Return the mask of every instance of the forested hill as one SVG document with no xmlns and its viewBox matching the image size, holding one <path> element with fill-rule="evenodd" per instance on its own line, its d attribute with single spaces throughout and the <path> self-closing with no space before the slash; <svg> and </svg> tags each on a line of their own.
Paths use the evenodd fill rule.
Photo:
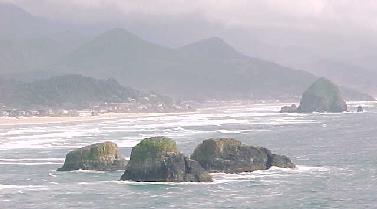
<svg viewBox="0 0 377 209">
<path fill-rule="evenodd" d="M 88 107 L 86 106 L 107 103 L 113 103 L 136 102 L 143 104 L 170 104 L 173 102 L 170 98 L 151 93 L 149 94 L 139 91 L 129 87 L 125 87 L 121 85 L 114 79 L 101 80 L 74 74 L 58 76 L 42 80 L 38 80 L 28 83 L 12 80 L 0 79 L 0 103 L 7 106 L 14 107 Z"/>
</svg>

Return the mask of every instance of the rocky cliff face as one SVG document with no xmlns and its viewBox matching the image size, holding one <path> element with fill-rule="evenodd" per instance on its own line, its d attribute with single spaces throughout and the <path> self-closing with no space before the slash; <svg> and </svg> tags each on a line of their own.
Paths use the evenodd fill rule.
<svg viewBox="0 0 377 209">
<path fill-rule="evenodd" d="M 256 147 L 242 144 L 240 141 L 229 138 L 222 138 L 218 139 L 211 139 L 205 140 L 202 144 L 198 145 L 191 156 L 191 159 L 198 161 L 207 171 L 212 172 L 238 173 L 243 172 L 251 172 L 257 170 L 264 170 L 268 169 L 272 166 L 275 166 L 287 168 L 294 168 L 295 166 L 288 157 L 280 155 L 272 154 L 270 150 L 262 147 Z"/>
<path fill-rule="evenodd" d="M 306 113 L 317 112 L 340 112 L 347 111 L 347 105 L 341 94 L 341 93 L 338 87 L 330 81 L 324 78 L 320 78 L 309 87 L 304 93 L 301 100 L 300 105 L 298 108 L 298 112 Z"/>
<path fill-rule="evenodd" d="M 121 180 L 129 180 L 147 182 L 208 182 L 212 181 L 211 176 L 202 168 L 198 162 L 191 160 L 178 151 L 175 141 L 171 139 L 163 137 L 154 137 L 142 140 L 141 142 L 132 149 L 131 157 L 124 174 L 122 175 Z"/>
<path fill-rule="evenodd" d="M 78 169 L 87 170 L 94 170 L 107 171 L 122 170 L 126 167 L 127 161 L 122 157 L 116 144 L 111 142 L 106 142 L 102 143 L 98 143 L 74 150 L 68 153 L 65 160 L 63 167 L 59 168 L 58 171 L 63 171 L 80 170 Z"/>
</svg>

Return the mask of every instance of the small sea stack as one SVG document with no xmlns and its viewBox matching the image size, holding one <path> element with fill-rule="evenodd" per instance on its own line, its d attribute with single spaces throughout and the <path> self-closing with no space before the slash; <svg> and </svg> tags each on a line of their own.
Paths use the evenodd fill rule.
<svg viewBox="0 0 377 209">
<path fill-rule="evenodd" d="M 295 166 L 288 157 L 282 155 L 272 154 L 271 151 L 263 147 L 257 147 L 243 144 L 238 140 L 231 138 L 220 138 L 216 139 L 209 139 L 205 140 L 199 145 L 196 148 L 191 156 L 191 159 L 198 161 L 203 168 L 210 172 L 238 173 L 245 172 L 250 172 L 258 170 L 266 170 L 273 166 L 285 168 L 295 168 Z"/>
<path fill-rule="evenodd" d="M 127 162 L 122 156 L 119 151 L 117 144 L 110 142 L 106 142 L 100 143 L 90 145 L 82 148 L 76 149 L 70 152 L 66 156 L 65 161 L 63 167 L 59 168 L 58 171 L 86 170 L 108 171 L 123 170 L 125 169 Z"/>
<path fill-rule="evenodd" d="M 364 108 L 362 106 L 358 106 L 357 108 L 357 112 L 364 112 Z"/>
<path fill-rule="evenodd" d="M 128 180 L 140 182 L 211 182 L 212 178 L 207 171 L 205 171 L 197 161 L 188 158 L 178 151 L 175 141 L 169 138 L 163 137 L 153 137 L 144 139 L 132 149 L 130 160 L 123 175 L 121 176 L 121 180 Z"/>
</svg>

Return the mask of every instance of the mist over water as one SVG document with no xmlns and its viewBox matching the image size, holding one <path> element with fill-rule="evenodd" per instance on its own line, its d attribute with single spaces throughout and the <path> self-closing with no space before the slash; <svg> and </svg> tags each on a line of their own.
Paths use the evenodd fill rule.
<svg viewBox="0 0 377 209">
<path fill-rule="evenodd" d="M 86 208 L 244 208 L 373 208 L 376 200 L 377 162 L 377 131 L 375 127 L 377 120 L 377 103 L 350 103 L 350 110 L 354 111 L 359 104 L 365 107 L 365 113 L 318 114 L 281 114 L 277 113 L 282 104 L 254 104 L 233 102 L 200 109 L 192 113 L 153 114 L 143 117 L 106 119 L 95 121 L 58 124 L 5 126 L 0 126 L 0 208 L 67 208 L 71 207 Z M 63 164 L 66 153 L 74 148 L 108 140 L 116 142 L 125 157 L 129 157 L 131 148 L 144 138 L 159 135 L 167 136 L 176 140 L 179 148 L 186 154 L 190 154 L 202 140 L 213 137 L 234 137 L 247 144 L 266 147 L 277 153 L 289 156 L 297 166 L 297 170 L 274 168 L 269 170 L 238 174 L 214 174 L 214 183 L 143 183 L 118 181 L 123 171 L 111 172 L 82 171 L 64 172 L 54 171 Z"/>
</svg>

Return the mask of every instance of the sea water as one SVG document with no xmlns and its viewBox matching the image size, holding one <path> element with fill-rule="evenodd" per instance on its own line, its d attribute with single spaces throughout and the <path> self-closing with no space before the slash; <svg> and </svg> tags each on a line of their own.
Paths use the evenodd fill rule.
<svg viewBox="0 0 377 209">
<path fill-rule="evenodd" d="M 277 113 L 282 104 L 250 104 L 249 103 L 224 103 L 200 109 L 192 113 L 156 114 L 130 118 L 124 117 L 85 122 L 39 125 L 0 126 L 0 209 L 15 208 L 23 209 L 32 208 L 50 209 L 61 208 L 189 208 L 193 209 L 202 208 L 324 208 L 377 208 L 377 103 L 350 103 L 350 111 L 355 110 L 358 105 L 364 105 L 366 112 L 360 113 L 353 112 L 336 114 L 283 114 Z M 218 137 L 234 137 L 247 144 L 267 147 L 275 153 L 288 155 L 297 166 L 296 169 L 271 168 L 271 170 L 237 174 L 214 174 L 214 183 L 152 183 L 126 182 L 119 181 L 122 171 L 112 172 L 83 171 L 61 172 L 55 171 L 63 164 L 65 155 L 69 150 L 94 143 L 109 140 L 117 143 L 125 157 L 129 157 L 131 150 L 141 139 L 152 136 L 167 136 L 175 139 L 181 151 L 188 155 L 204 139 Z"/>
</svg>

